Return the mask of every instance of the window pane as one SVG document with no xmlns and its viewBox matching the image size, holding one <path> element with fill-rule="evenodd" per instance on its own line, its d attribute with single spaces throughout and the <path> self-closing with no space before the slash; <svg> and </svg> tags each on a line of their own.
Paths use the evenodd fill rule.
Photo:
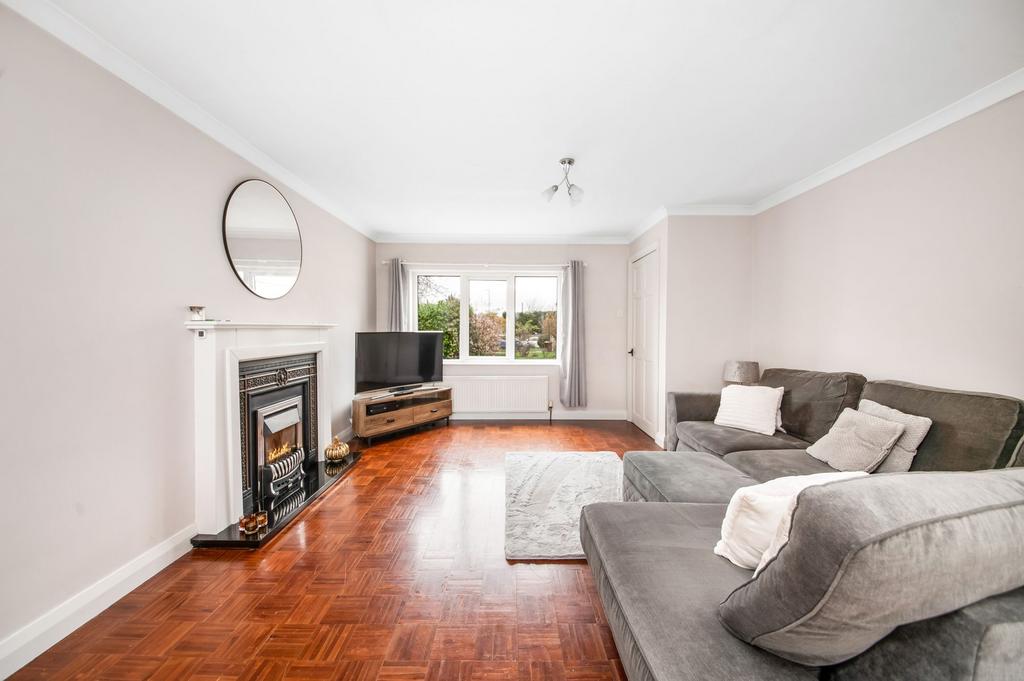
<svg viewBox="0 0 1024 681">
<path fill-rule="evenodd" d="M 517 276 L 515 280 L 515 303 L 516 307 L 515 324 L 515 359 L 552 359 L 556 357 L 557 337 L 557 305 L 558 283 L 557 277 Z"/>
<path fill-rule="evenodd" d="M 507 281 L 470 280 L 469 285 L 470 306 L 469 311 L 469 356 L 474 357 L 504 357 L 506 353 L 506 315 Z"/>
<path fill-rule="evenodd" d="M 418 330 L 443 331 L 442 352 L 444 359 L 459 359 L 460 278 L 456 276 L 426 276 L 422 275 L 417 277 L 417 300 Z"/>
</svg>

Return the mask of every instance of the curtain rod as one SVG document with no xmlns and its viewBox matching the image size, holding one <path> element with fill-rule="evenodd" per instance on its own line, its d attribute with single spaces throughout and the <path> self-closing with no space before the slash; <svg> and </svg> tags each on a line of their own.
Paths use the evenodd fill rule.
<svg viewBox="0 0 1024 681">
<path fill-rule="evenodd" d="M 414 262 L 402 260 L 400 264 L 407 265 L 429 267 L 477 267 L 489 269 L 508 269 L 513 270 L 527 268 L 557 268 L 568 267 L 570 263 L 550 264 L 527 264 L 523 263 L 517 264 L 474 263 L 449 263 L 427 262 Z M 391 261 L 387 259 L 381 261 L 380 265 L 388 265 Z M 588 263 L 582 263 L 586 267 Z"/>
</svg>

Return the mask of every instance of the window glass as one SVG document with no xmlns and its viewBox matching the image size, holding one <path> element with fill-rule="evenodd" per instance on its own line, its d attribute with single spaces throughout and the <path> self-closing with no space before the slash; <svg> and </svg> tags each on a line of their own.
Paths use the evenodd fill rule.
<svg viewBox="0 0 1024 681">
<path fill-rule="evenodd" d="M 474 357 L 506 357 L 506 326 L 507 284 L 506 280 L 492 280 L 470 279 L 469 284 L 469 356 Z"/>
<path fill-rule="evenodd" d="M 459 276 L 433 276 L 419 275 L 417 279 L 417 330 L 443 331 L 442 352 L 444 359 L 459 359 L 460 295 L 461 280 Z"/>
<path fill-rule="evenodd" d="M 515 281 L 515 359 L 552 359 L 556 358 L 557 336 L 557 311 L 558 281 L 556 276 L 516 276 Z"/>
<path fill-rule="evenodd" d="M 295 275 L 293 275 L 269 272 L 265 273 L 254 273 L 251 278 L 251 285 L 250 289 L 257 292 L 262 297 L 274 299 L 282 297 L 291 290 L 295 283 Z M 250 278 L 246 276 L 245 281 L 249 286 Z"/>
</svg>

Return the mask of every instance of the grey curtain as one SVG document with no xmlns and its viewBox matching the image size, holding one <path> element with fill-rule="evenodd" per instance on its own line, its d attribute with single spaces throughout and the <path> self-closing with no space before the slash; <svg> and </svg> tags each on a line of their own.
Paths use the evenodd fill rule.
<svg viewBox="0 0 1024 681">
<path fill-rule="evenodd" d="M 396 257 L 391 259 L 389 266 L 390 299 L 388 331 L 407 331 L 410 327 L 409 312 L 410 298 L 409 279 L 406 266 L 402 264 L 401 259 Z"/>
<path fill-rule="evenodd" d="M 564 407 L 585 407 L 587 403 L 585 367 L 585 338 L 583 281 L 584 277 L 584 262 L 573 260 L 569 264 L 565 272 L 559 313 L 562 317 L 561 350 L 559 355 L 561 364 L 560 401 Z"/>
</svg>

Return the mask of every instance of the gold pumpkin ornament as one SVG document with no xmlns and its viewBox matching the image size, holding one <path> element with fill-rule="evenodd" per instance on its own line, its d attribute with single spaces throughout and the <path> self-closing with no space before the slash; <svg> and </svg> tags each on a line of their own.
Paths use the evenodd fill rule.
<svg viewBox="0 0 1024 681">
<path fill-rule="evenodd" d="M 349 453 L 349 446 L 345 443 L 340 441 L 339 436 L 334 436 L 331 444 L 325 448 L 325 459 L 328 461 L 339 461 L 345 458 Z"/>
</svg>

